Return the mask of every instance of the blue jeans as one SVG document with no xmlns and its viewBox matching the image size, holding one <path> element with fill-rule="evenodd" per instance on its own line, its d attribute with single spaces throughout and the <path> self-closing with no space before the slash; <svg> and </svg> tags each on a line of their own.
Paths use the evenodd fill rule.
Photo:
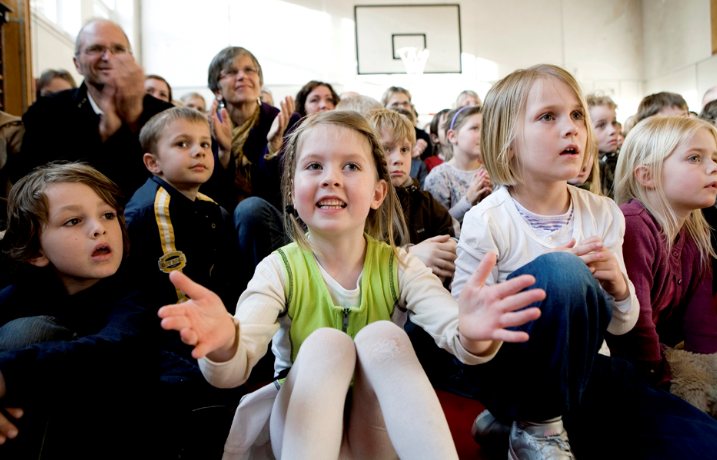
<svg viewBox="0 0 717 460">
<path fill-rule="evenodd" d="M 577 458 L 709 458 L 717 449 L 717 422 L 681 399 L 651 386 L 638 376 L 633 366 L 625 361 L 596 354 L 612 316 L 609 300 L 582 260 L 568 253 L 550 253 L 539 257 L 512 273 L 508 278 L 531 273 L 536 279 L 535 287 L 545 289 L 547 298 L 532 305 L 541 309 L 541 318 L 515 329 L 525 330 L 530 336 L 529 341 L 517 344 L 504 343 L 495 358 L 485 364 L 474 366 L 464 365 L 447 353 L 435 352 L 423 359 L 432 380 L 439 387 L 480 401 L 500 420 L 507 424 L 515 420 L 539 421 L 562 415 Z"/>
<path fill-rule="evenodd" d="M 48 316 L 38 316 L 32 317 L 18 318 L 7 323 L 0 328 L 0 352 L 28 347 L 34 344 L 51 341 L 65 341 L 76 340 L 78 336 L 60 324 L 54 317 Z"/>
<path fill-rule="evenodd" d="M 284 231 L 283 216 L 276 208 L 267 201 L 258 197 L 250 197 L 239 203 L 234 212 L 234 222 L 239 244 L 242 260 L 247 261 L 243 266 L 242 275 L 242 290 L 245 286 L 253 276 L 256 265 L 275 250 L 289 243 L 289 239 Z"/>
</svg>

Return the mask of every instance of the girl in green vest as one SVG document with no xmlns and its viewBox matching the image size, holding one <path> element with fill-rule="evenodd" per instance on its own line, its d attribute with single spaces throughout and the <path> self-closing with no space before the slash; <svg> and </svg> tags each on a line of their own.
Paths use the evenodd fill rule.
<svg viewBox="0 0 717 460">
<path fill-rule="evenodd" d="M 245 458 L 262 444 L 278 458 L 334 459 L 339 458 L 389 458 L 454 459 L 458 457 L 441 406 L 401 326 L 410 311 L 413 322 L 427 331 L 439 345 L 469 365 L 487 362 L 496 354 L 503 341 L 520 342 L 529 339 L 525 332 L 505 330 L 538 318 L 538 308 L 519 309 L 546 297 L 540 289 L 523 290 L 534 283 L 534 277 L 526 275 L 492 287 L 483 285 L 496 260 L 487 256 L 456 302 L 421 260 L 399 248 L 392 235 L 407 233 L 379 139 L 362 116 L 352 111 L 330 111 L 308 118 L 289 138 L 282 181 L 287 227 L 294 242 L 274 252 L 257 266 L 256 273 L 238 302 L 236 317 L 230 317 L 218 296 L 175 271 L 169 277 L 192 300 L 160 309 L 163 328 L 179 331 L 184 342 L 195 347 L 193 352 L 206 379 L 214 386 L 227 389 L 244 383 L 272 340 L 277 381 L 246 397 L 239 406 L 225 450 L 225 458 Z"/>
</svg>

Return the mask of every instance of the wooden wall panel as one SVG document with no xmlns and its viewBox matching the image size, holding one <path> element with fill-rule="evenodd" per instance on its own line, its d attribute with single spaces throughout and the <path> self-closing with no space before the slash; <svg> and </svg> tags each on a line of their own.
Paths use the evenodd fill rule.
<svg viewBox="0 0 717 460">
<path fill-rule="evenodd" d="M 2 53 L 0 57 L 2 61 L 2 83 L 1 88 L 3 93 L 0 99 L 4 104 L 1 110 L 20 117 L 34 101 L 34 81 L 32 75 L 32 60 L 30 27 L 31 21 L 29 0 L 1 0 L 14 11 L 8 14 L 8 22 L 2 27 Z"/>
</svg>

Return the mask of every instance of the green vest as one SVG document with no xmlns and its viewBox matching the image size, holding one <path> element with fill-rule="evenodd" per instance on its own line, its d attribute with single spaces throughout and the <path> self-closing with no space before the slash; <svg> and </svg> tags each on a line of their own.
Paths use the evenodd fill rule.
<svg viewBox="0 0 717 460">
<path fill-rule="evenodd" d="M 390 320 L 399 297 L 398 292 L 398 268 L 395 256 L 390 246 L 365 235 L 367 243 L 366 255 L 361 279 L 359 305 L 355 307 L 344 308 L 335 306 L 321 274 L 314 254 L 310 251 L 302 250 L 295 242 L 275 251 L 280 255 L 283 262 L 285 278 L 286 311 L 291 319 L 290 337 L 291 343 L 291 358 L 293 363 L 302 344 L 312 332 L 321 327 L 330 327 L 344 331 L 353 339 L 363 327 L 375 321 Z"/>
</svg>

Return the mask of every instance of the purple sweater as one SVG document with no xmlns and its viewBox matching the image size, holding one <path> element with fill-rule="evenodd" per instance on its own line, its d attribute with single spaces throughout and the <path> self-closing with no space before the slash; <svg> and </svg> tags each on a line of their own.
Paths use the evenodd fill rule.
<svg viewBox="0 0 717 460">
<path fill-rule="evenodd" d="M 633 200 L 621 207 L 626 223 L 623 253 L 628 275 L 634 286 L 640 305 L 640 314 L 636 326 L 624 336 L 609 336 L 608 341 L 612 355 L 630 360 L 642 370 L 655 385 L 670 381 L 669 367 L 662 353 L 661 343 L 672 346 L 684 340 L 686 350 L 698 353 L 717 353 L 717 313 L 712 305 L 711 287 L 712 277 L 710 263 L 702 263 L 697 245 L 683 226 L 669 253 L 658 223 L 639 201 Z"/>
</svg>

